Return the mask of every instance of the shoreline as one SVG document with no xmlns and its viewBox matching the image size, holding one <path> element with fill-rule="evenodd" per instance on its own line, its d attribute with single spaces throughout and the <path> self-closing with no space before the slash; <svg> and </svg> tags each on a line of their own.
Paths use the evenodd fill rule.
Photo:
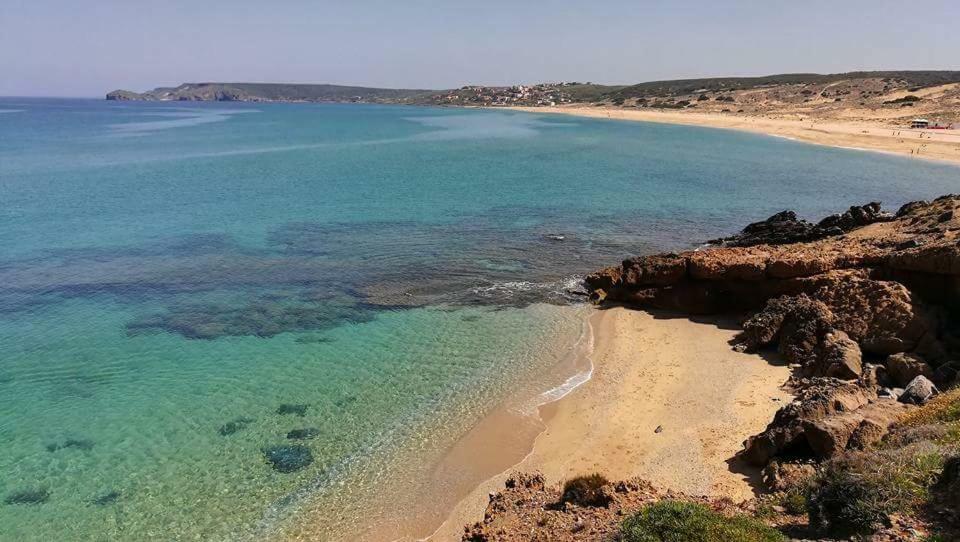
<svg viewBox="0 0 960 542">
<path fill-rule="evenodd" d="M 503 108 L 510 110 L 531 113 L 566 115 L 602 119 L 635 121 L 736 130 L 790 139 L 795 141 L 851 150 L 878 152 L 960 166 L 960 130 L 916 130 L 886 126 L 876 122 L 810 118 L 775 118 L 755 115 L 644 110 L 604 107 L 576 106 L 548 106 L 544 107 L 514 106 Z"/>
<path fill-rule="evenodd" d="M 512 471 L 541 471 L 551 485 L 573 476 L 597 471 L 611 479 L 646 478 L 656 486 L 692 494 L 729 497 L 735 500 L 747 500 L 755 495 L 752 484 L 760 472 L 740 466 L 733 458 L 747 437 L 764 428 L 779 407 L 792 398 L 783 388 L 791 372 L 786 366 L 772 364 L 759 356 L 734 352 L 726 342 L 735 334 L 728 321 L 700 322 L 620 308 L 593 311 L 587 318 L 595 342 L 589 356 L 592 376 L 557 399 L 540 404 L 536 418 L 542 424 L 527 455 L 484 480 L 457 503 L 441 525 L 424 538 L 393 538 L 397 540 L 426 540 L 432 542 L 458 540 L 465 526 L 482 520 L 489 493 L 499 490 Z M 489 446 L 498 439 L 496 431 L 483 422 L 462 439 L 462 443 L 484 441 Z M 452 450 L 444 461 L 457 466 L 464 459 Z"/>
</svg>

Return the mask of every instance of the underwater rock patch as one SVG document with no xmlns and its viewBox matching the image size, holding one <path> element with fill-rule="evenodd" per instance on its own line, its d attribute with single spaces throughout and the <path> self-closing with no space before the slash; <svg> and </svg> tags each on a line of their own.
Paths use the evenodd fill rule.
<svg viewBox="0 0 960 542">
<path fill-rule="evenodd" d="M 46 448 L 48 452 L 54 452 L 65 449 L 74 448 L 84 451 L 88 451 L 92 449 L 94 445 L 92 441 L 84 439 L 67 439 L 62 442 L 46 444 Z"/>
<path fill-rule="evenodd" d="M 294 414 L 300 417 L 304 417 L 307 410 L 309 406 L 308 404 L 282 404 L 277 408 L 276 413 L 280 415 L 287 415 Z"/>
<path fill-rule="evenodd" d="M 320 435 L 320 430 L 316 428 L 304 428 L 300 429 L 295 429 L 288 432 L 286 436 L 288 439 L 295 440 L 313 439 Z"/>
<path fill-rule="evenodd" d="M 41 504 L 46 502 L 49 500 L 50 494 L 47 489 L 38 489 L 29 489 L 16 491 L 7 495 L 4 500 L 5 504 L 9 505 L 30 504 Z"/>
<path fill-rule="evenodd" d="M 334 402 L 335 406 L 342 408 L 353 403 L 357 401 L 357 397 L 353 395 L 349 395 L 339 399 Z"/>
<path fill-rule="evenodd" d="M 219 303 L 201 304 L 186 304 L 174 306 L 164 313 L 143 316 L 127 324 L 127 333 L 134 334 L 160 332 L 175 333 L 191 339 L 211 340 L 231 336 L 252 336 L 268 338 L 282 333 L 312 331 L 330 329 L 346 323 L 361 323 L 371 321 L 374 317 L 373 311 L 344 296 L 333 300 L 301 301 L 285 298 L 277 300 L 265 295 L 254 301 L 240 305 L 231 305 Z"/>
<path fill-rule="evenodd" d="M 240 417 L 242 418 L 237 418 L 226 423 L 218 428 L 218 433 L 222 436 L 229 436 L 243 429 L 255 420 L 248 418 Z"/>
<path fill-rule="evenodd" d="M 114 503 L 120 499 L 121 495 L 120 491 L 112 490 L 111 491 L 101 494 L 93 498 L 90 502 L 95 505 L 100 506 L 106 506 Z"/>
<path fill-rule="evenodd" d="M 300 445 L 281 445 L 262 449 L 267 460 L 276 471 L 284 473 L 291 473 L 302 469 L 310 465 L 313 461 L 312 453 L 308 447 Z"/>
</svg>

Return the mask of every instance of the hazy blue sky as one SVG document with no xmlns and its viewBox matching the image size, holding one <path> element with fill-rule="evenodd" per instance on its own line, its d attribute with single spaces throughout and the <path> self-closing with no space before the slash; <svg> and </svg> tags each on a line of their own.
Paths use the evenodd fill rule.
<svg viewBox="0 0 960 542">
<path fill-rule="evenodd" d="M 236 0 L 224 1 L 0 0 L 0 95 L 95 96 L 116 88 L 139 90 L 185 82 L 218 81 L 315 82 L 397 87 L 446 88 L 470 83 L 489 84 L 566 80 L 623 83 L 683 77 L 887 69 L 960 69 L 960 0 L 776 0 L 594 1 L 408 0 L 374 1 Z"/>
</svg>

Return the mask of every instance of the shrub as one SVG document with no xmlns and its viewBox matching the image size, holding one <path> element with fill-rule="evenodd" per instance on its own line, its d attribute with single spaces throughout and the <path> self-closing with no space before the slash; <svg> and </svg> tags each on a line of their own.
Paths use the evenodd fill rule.
<svg viewBox="0 0 960 542">
<path fill-rule="evenodd" d="M 914 95 L 907 95 L 897 99 L 885 101 L 884 104 L 901 104 L 917 102 L 921 100 L 921 98 Z"/>
<path fill-rule="evenodd" d="M 798 489 L 788 490 L 782 499 L 783 506 L 787 512 L 792 515 L 804 515 L 807 511 L 807 499 L 806 492 Z"/>
<path fill-rule="evenodd" d="M 571 503 L 581 506 L 598 507 L 606 507 L 611 500 L 609 495 L 604 491 L 604 487 L 609 483 L 605 477 L 595 472 L 594 474 L 579 476 L 566 481 L 563 487 L 563 491 L 560 502 L 564 504 Z"/>
<path fill-rule="evenodd" d="M 833 534 L 844 536 L 861 533 L 870 533 L 889 523 L 889 515 L 895 512 L 909 513 L 918 509 L 929 497 L 929 489 L 937 480 L 943 469 L 943 455 L 939 447 L 929 442 L 919 442 L 901 448 L 849 454 L 838 459 L 828 462 L 812 483 L 806 500 L 811 525 L 827 529 Z"/>
<path fill-rule="evenodd" d="M 781 542 L 787 540 L 780 532 L 751 517 L 742 515 L 727 517 L 715 512 L 700 504 L 671 501 L 662 501 L 645 508 L 635 515 L 624 521 L 621 527 L 622 541 L 627 542 Z"/>
</svg>

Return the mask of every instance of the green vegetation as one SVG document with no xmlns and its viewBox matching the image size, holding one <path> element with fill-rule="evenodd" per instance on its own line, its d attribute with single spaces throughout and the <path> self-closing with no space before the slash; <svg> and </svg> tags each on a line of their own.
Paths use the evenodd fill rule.
<svg viewBox="0 0 960 542">
<path fill-rule="evenodd" d="M 892 100 L 886 101 L 885 100 L 884 104 L 911 104 L 915 102 L 921 101 L 921 98 L 914 95 L 908 95 L 903 97 Z"/>
<path fill-rule="evenodd" d="M 599 474 L 595 473 L 594 474 L 579 476 L 566 481 L 564 485 L 561 500 L 563 504 L 572 503 L 580 506 L 599 507 L 606 507 L 611 500 L 609 495 L 604 491 L 604 487 L 609 483 L 605 477 Z"/>
<path fill-rule="evenodd" d="M 940 492 L 956 491 L 955 468 L 944 468 L 957 462 L 955 457 L 960 449 L 960 389 L 954 389 L 936 398 L 927 405 L 912 413 L 875 449 L 859 452 L 850 452 L 826 463 L 811 483 L 806 500 L 811 524 L 835 535 L 847 535 L 872 532 L 889 523 L 890 514 L 916 514 L 934 505 Z"/>
<path fill-rule="evenodd" d="M 751 517 L 743 515 L 727 517 L 713 511 L 703 505 L 676 501 L 663 501 L 647 507 L 622 523 L 622 541 L 627 542 L 781 542 L 787 540 L 780 532 Z"/>
</svg>

